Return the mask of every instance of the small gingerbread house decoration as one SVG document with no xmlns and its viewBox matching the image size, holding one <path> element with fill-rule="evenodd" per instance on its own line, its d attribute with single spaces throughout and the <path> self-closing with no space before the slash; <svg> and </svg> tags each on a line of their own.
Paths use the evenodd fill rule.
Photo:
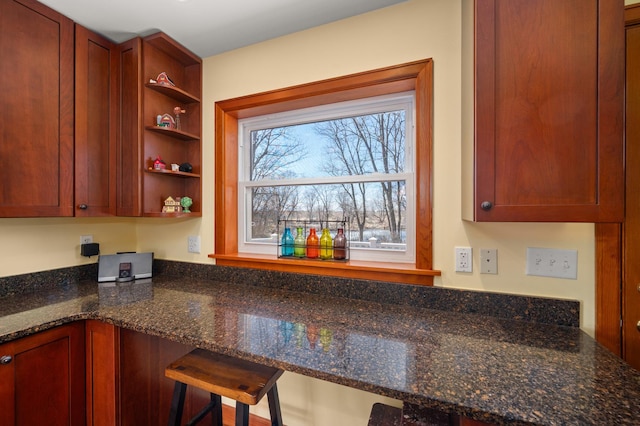
<svg viewBox="0 0 640 426">
<path fill-rule="evenodd" d="M 180 197 L 172 197 L 170 196 L 164 200 L 164 204 L 162 210 L 163 213 L 177 213 L 182 212 L 182 207 L 180 201 Z"/>
</svg>

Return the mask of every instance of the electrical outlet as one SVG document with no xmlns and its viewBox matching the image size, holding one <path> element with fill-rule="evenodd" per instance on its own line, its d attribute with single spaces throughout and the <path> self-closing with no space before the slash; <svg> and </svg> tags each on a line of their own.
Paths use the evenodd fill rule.
<svg viewBox="0 0 640 426">
<path fill-rule="evenodd" d="M 480 268 L 481 266 L 480 274 L 497 274 L 497 249 L 480 249 Z"/>
<path fill-rule="evenodd" d="M 93 243 L 93 236 L 91 235 L 81 235 L 80 238 L 80 244 L 86 244 Z"/>
<path fill-rule="evenodd" d="M 455 272 L 472 272 L 472 247 L 455 247 Z"/>
<path fill-rule="evenodd" d="M 188 236 L 188 252 L 191 253 L 200 253 L 200 236 Z"/>
<path fill-rule="evenodd" d="M 569 250 L 542 248 L 537 248 L 527 247 L 527 253 L 526 274 L 530 275 L 569 279 L 577 279 L 577 250 Z"/>
</svg>

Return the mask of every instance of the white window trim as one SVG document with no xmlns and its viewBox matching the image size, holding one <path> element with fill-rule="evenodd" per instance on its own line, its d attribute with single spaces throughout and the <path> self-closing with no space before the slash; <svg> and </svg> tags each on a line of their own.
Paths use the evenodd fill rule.
<svg viewBox="0 0 640 426">
<path fill-rule="evenodd" d="M 415 204 L 416 206 L 415 173 L 416 164 L 415 153 L 416 133 L 415 126 L 415 91 L 410 91 L 307 108 L 247 118 L 238 121 L 238 252 L 250 254 L 277 254 L 277 239 L 267 242 L 247 241 L 249 221 L 247 217 L 250 200 L 248 188 L 263 186 L 329 184 L 351 182 L 405 181 L 405 188 L 408 204 L 405 210 L 406 220 L 406 250 L 364 249 L 350 248 L 350 260 L 379 261 L 401 263 L 414 263 L 416 256 L 416 246 L 415 241 L 416 229 Z M 320 121 L 395 110 L 405 109 L 405 172 L 396 174 L 370 174 L 357 176 L 309 178 L 274 180 L 246 181 L 245 177 L 251 161 L 245 147 L 250 131 L 271 127 L 311 123 Z"/>
</svg>

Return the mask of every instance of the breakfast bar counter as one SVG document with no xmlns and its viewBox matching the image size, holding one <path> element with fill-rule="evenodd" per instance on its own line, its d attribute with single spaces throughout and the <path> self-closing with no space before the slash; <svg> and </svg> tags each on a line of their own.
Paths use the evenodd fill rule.
<svg viewBox="0 0 640 426">
<path fill-rule="evenodd" d="M 573 324 L 553 324 L 529 320 L 538 303 L 526 298 L 513 298 L 506 310 L 523 301 L 523 315 L 489 315 L 460 308 L 474 293 L 397 286 L 396 296 L 423 299 L 407 303 L 396 303 L 381 291 L 377 294 L 374 286 L 366 288 L 367 297 L 353 298 L 348 293 L 357 291 L 357 285 L 338 291 L 303 290 L 292 285 L 260 285 L 235 278 L 223 281 L 197 275 L 181 276 L 160 274 L 152 279 L 118 284 L 82 280 L 22 294 L 7 294 L 0 298 L 0 344 L 59 325 L 79 320 L 96 319 L 121 327 L 271 366 L 401 400 L 410 403 L 497 424 L 586 425 L 640 425 L 640 373 L 611 353 Z M 566 304 L 549 300 L 546 312 Z M 486 297 L 485 293 L 475 293 L 476 299 Z"/>
</svg>

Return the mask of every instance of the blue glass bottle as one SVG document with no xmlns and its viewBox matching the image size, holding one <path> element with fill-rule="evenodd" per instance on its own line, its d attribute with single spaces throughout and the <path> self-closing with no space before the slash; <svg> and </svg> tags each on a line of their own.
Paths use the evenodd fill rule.
<svg viewBox="0 0 640 426">
<path fill-rule="evenodd" d="M 281 250 L 282 256 L 293 256 L 294 252 L 294 239 L 291 233 L 291 229 L 287 227 L 284 231 L 282 238 L 282 246 Z"/>
</svg>

